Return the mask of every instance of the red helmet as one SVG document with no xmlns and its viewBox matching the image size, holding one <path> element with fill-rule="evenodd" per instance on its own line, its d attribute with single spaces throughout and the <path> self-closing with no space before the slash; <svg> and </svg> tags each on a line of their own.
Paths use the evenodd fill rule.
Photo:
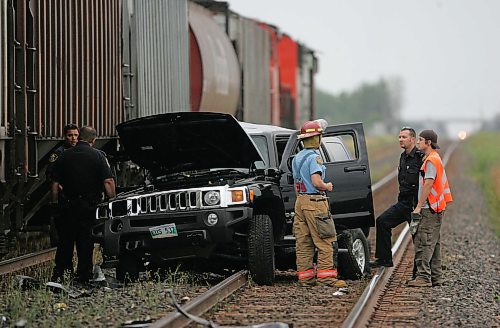
<svg viewBox="0 0 500 328">
<path fill-rule="evenodd" d="M 306 121 L 302 126 L 300 132 L 299 136 L 298 134 L 298 139 L 302 139 L 307 138 L 318 135 L 320 135 L 324 132 L 320 124 L 316 121 Z"/>
</svg>

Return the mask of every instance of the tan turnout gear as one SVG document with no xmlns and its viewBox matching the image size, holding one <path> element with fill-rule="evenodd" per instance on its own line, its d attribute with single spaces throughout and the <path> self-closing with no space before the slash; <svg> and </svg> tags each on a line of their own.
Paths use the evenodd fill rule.
<svg viewBox="0 0 500 328">
<path fill-rule="evenodd" d="M 330 226 L 325 230 L 332 236 L 321 238 L 318 228 L 322 229 L 321 224 L 325 217 L 329 215 L 328 198 L 321 195 L 298 195 L 295 207 L 295 213 L 293 229 L 296 240 L 296 259 L 299 282 L 307 284 L 313 282 L 316 275 L 318 283 L 334 286 L 337 279 L 337 271 L 333 259 L 334 253 L 334 249 L 332 245 L 337 239 L 334 226 L 332 221 Z M 313 259 L 315 247 L 318 251 L 317 268 L 317 273 L 314 272 Z M 328 230 L 333 226 L 333 232 Z"/>
</svg>

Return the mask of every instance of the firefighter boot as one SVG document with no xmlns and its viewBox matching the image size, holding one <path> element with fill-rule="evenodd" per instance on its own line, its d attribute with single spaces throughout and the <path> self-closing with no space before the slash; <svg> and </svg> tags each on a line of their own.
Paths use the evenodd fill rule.
<svg viewBox="0 0 500 328">
<path fill-rule="evenodd" d="M 323 286 L 333 287 L 340 288 L 348 287 L 348 285 L 346 281 L 344 280 L 333 278 L 328 278 L 326 279 L 318 279 L 318 285 Z"/>
</svg>

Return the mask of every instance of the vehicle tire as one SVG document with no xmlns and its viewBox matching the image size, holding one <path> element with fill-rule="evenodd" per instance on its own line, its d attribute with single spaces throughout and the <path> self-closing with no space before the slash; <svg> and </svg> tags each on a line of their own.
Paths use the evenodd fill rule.
<svg viewBox="0 0 500 328">
<path fill-rule="evenodd" d="M 138 280 L 139 276 L 139 270 L 137 261 L 136 257 L 131 254 L 123 254 L 119 256 L 119 261 L 116 268 L 116 279 L 122 282 L 134 282 Z"/>
<path fill-rule="evenodd" d="M 274 281 L 275 269 L 275 259 L 274 248 L 273 229 L 271 220 L 268 215 L 254 215 L 250 221 L 250 224 L 248 236 L 248 258 L 250 274 L 255 282 L 260 285 L 272 285 Z"/>
<path fill-rule="evenodd" d="M 339 265 L 338 267 L 339 273 L 342 277 L 353 280 L 360 279 L 365 273 L 369 272 L 369 258 L 370 254 L 367 240 L 362 230 L 358 228 L 359 229 L 351 229 L 343 231 L 339 236 L 338 241 L 339 248 L 347 249 L 348 253 L 339 253 Z"/>
</svg>

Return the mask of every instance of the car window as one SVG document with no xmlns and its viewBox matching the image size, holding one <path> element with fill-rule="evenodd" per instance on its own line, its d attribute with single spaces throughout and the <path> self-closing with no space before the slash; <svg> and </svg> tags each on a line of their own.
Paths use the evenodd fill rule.
<svg viewBox="0 0 500 328">
<path fill-rule="evenodd" d="M 282 136 L 276 136 L 276 142 L 275 140 L 276 145 L 277 159 L 277 163 L 281 163 L 282 157 L 286 146 L 288 142 L 290 136 L 286 135 Z"/>
<path fill-rule="evenodd" d="M 268 149 L 267 140 L 264 136 L 260 135 L 251 135 L 252 140 L 253 140 L 262 156 L 264 160 L 264 162 L 260 161 L 256 161 L 255 164 L 256 168 L 259 169 L 267 168 L 269 165 L 269 153 Z"/>
<path fill-rule="evenodd" d="M 329 162 L 333 162 L 353 160 L 357 158 L 355 144 L 354 139 L 352 135 L 347 134 L 345 135 L 331 136 L 323 137 L 322 142 L 324 150 L 328 153 Z"/>
</svg>

